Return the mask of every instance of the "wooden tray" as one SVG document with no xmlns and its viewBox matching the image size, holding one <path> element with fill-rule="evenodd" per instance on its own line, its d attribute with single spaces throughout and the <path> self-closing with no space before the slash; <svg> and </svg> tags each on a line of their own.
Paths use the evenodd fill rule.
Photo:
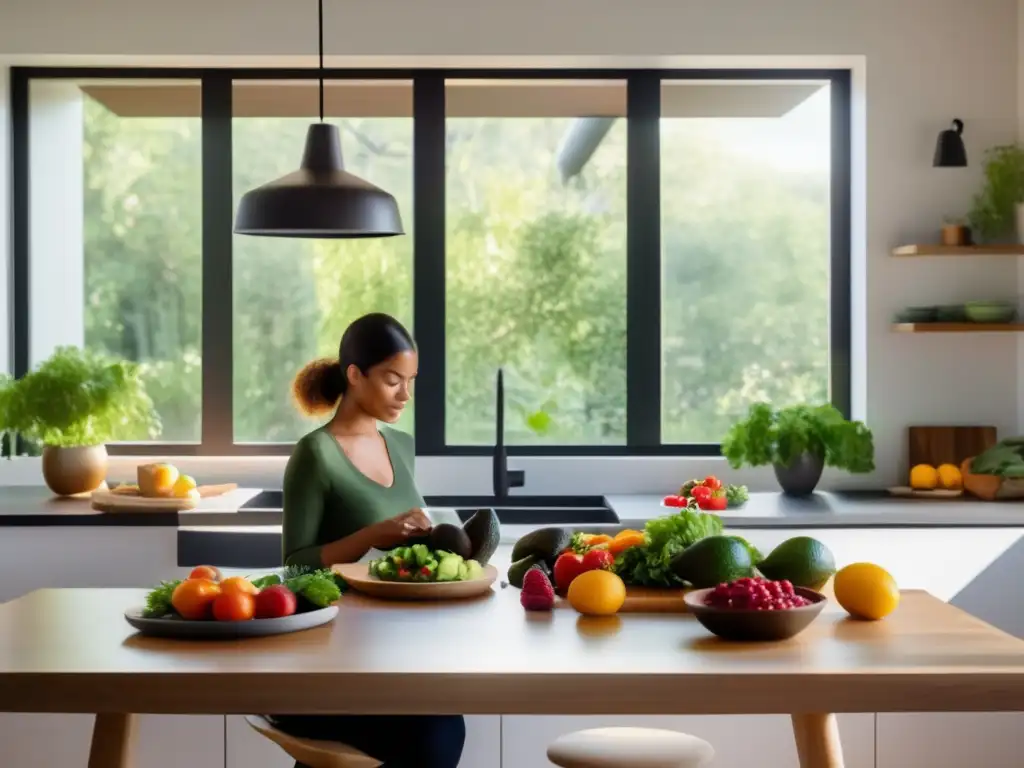
<svg viewBox="0 0 1024 768">
<path fill-rule="evenodd" d="M 92 508 L 102 512 L 174 512 L 194 509 L 197 505 L 196 500 L 170 497 L 143 497 L 138 494 L 138 489 L 131 486 L 123 487 L 120 489 L 96 491 L 91 496 Z M 237 489 L 237 484 L 230 484 L 199 486 L 197 489 L 201 498 L 208 498 L 222 495 Z"/>
<path fill-rule="evenodd" d="M 945 489 L 925 490 L 920 490 L 905 486 L 891 487 L 887 490 L 891 495 L 904 498 L 912 498 L 928 500 L 951 500 L 963 497 L 963 490 L 949 490 Z"/>
<path fill-rule="evenodd" d="M 447 582 L 395 582 L 383 580 L 370 576 L 368 563 L 335 564 L 332 570 L 343 578 L 352 589 L 367 596 L 388 600 L 412 601 L 462 599 L 480 596 L 489 592 L 498 576 L 497 569 L 491 565 L 483 566 L 484 576 L 476 580 Z"/>
<path fill-rule="evenodd" d="M 257 619 L 236 622 L 208 621 L 193 621 L 170 617 L 156 618 L 143 618 L 141 607 L 125 612 L 125 620 L 142 634 L 155 637 L 186 639 L 224 639 L 231 640 L 291 633 L 327 624 L 337 616 L 339 606 L 333 605 L 325 608 L 273 619 Z"/>
<path fill-rule="evenodd" d="M 625 601 L 619 613 L 689 613 L 688 607 L 684 600 L 685 595 L 692 590 L 677 588 L 664 588 L 627 586 Z"/>
</svg>

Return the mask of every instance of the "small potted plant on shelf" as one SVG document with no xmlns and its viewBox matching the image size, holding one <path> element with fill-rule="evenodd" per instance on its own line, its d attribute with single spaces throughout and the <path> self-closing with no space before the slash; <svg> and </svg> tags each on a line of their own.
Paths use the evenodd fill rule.
<svg viewBox="0 0 1024 768">
<path fill-rule="evenodd" d="M 986 151 L 984 166 L 984 183 L 980 192 L 976 194 L 968 218 L 973 233 L 984 242 L 997 242 L 1015 239 L 1024 244 L 1024 147 L 1017 144 L 992 147 Z"/>
<path fill-rule="evenodd" d="M 947 216 L 945 218 L 941 233 L 942 244 L 946 246 L 960 246 L 972 244 L 971 229 L 965 224 L 963 219 L 956 217 Z"/>
<path fill-rule="evenodd" d="M 747 417 L 733 425 L 723 440 L 722 451 L 732 467 L 773 465 L 776 477 L 785 494 L 805 497 L 813 492 L 826 465 L 855 473 L 866 473 L 874 470 L 874 452 L 872 432 L 861 422 L 848 420 L 832 405 L 795 405 L 775 410 L 766 402 L 751 404 Z"/>
<path fill-rule="evenodd" d="M 117 440 L 154 438 L 159 432 L 160 423 L 135 365 L 71 347 L 60 347 L 37 368 L 4 388 L 0 400 L 0 411 L 6 430 L 42 445 L 42 469 L 45 482 L 54 493 L 64 496 L 88 493 L 100 487 L 106 479 L 107 461 L 106 443 Z"/>
</svg>

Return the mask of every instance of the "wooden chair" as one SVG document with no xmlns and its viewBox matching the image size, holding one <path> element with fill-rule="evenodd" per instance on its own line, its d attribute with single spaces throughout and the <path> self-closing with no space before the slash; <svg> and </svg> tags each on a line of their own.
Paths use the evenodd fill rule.
<svg viewBox="0 0 1024 768">
<path fill-rule="evenodd" d="M 547 749 L 548 760 L 562 768 L 700 768 L 709 764 L 715 755 L 710 743 L 691 735 L 669 730 L 619 727 L 584 730 L 565 734 L 554 741 Z"/>
<path fill-rule="evenodd" d="M 274 727 L 272 723 L 263 717 L 255 715 L 246 716 L 247 723 L 257 732 L 274 742 L 295 760 L 312 768 L 376 768 L 382 765 L 380 761 L 345 744 L 338 742 L 308 739 L 292 736 Z"/>
</svg>

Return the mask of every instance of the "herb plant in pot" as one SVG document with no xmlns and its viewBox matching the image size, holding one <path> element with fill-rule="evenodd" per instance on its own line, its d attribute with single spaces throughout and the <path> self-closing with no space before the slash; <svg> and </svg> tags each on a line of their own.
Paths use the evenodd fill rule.
<svg viewBox="0 0 1024 768">
<path fill-rule="evenodd" d="M 1015 240 L 1024 244 L 1024 146 L 1013 144 L 993 147 L 986 151 L 984 166 L 984 184 L 981 190 L 975 197 L 968 218 L 972 231 L 980 241 L 989 243 Z"/>
<path fill-rule="evenodd" d="M 755 403 L 750 407 L 747 417 L 731 427 L 722 444 L 722 451 L 732 467 L 773 465 L 778 482 L 787 495 L 810 496 L 820 479 L 824 467 L 829 466 L 855 473 L 866 473 L 874 470 L 874 450 L 872 433 L 862 422 L 846 420 L 836 408 L 830 405 L 797 405 L 775 410 L 767 403 Z"/>
<path fill-rule="evenodd" d="M 134 364 L 114 360 L 73 347 L 60 347 L 37 368 L 14 382 L 4 392 L 3 405 L 6 412 L 7 429 L 42 445 L 42 469 L 45 482 L 54 493 L 64 496 L 88 493 L 100 487 L 106 479 L 107 463 L 106 443 L 117 440 L 150 439 L 159 434 L 159 421 Z"/>
</svg>

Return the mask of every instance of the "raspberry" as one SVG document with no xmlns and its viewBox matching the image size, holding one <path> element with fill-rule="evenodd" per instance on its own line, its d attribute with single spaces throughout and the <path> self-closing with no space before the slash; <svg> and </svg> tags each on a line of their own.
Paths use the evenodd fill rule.
<svg viewBox="0 0 1024 768">
<path fill-rule="evenodd" d="M 720 584 L 711 590 L 705 600 L 705 604 L 713 607 L 749 610 L 783 610 L 810 605 L 811 601 L 804 597 L 796 594 L 792 583 L 786 580 L 778 581 L 769 581 L 762 578 L 744 577 L 733 582 Z"/>
<path fill-rule="evenodd" d="M 520 597 L 521 605 L 528 611 L 546 611 L 553 610 L 555 594 L 549 578 L 540 570 L 536 568 L 530 568 L 525 575 Z"/>
</svg>

